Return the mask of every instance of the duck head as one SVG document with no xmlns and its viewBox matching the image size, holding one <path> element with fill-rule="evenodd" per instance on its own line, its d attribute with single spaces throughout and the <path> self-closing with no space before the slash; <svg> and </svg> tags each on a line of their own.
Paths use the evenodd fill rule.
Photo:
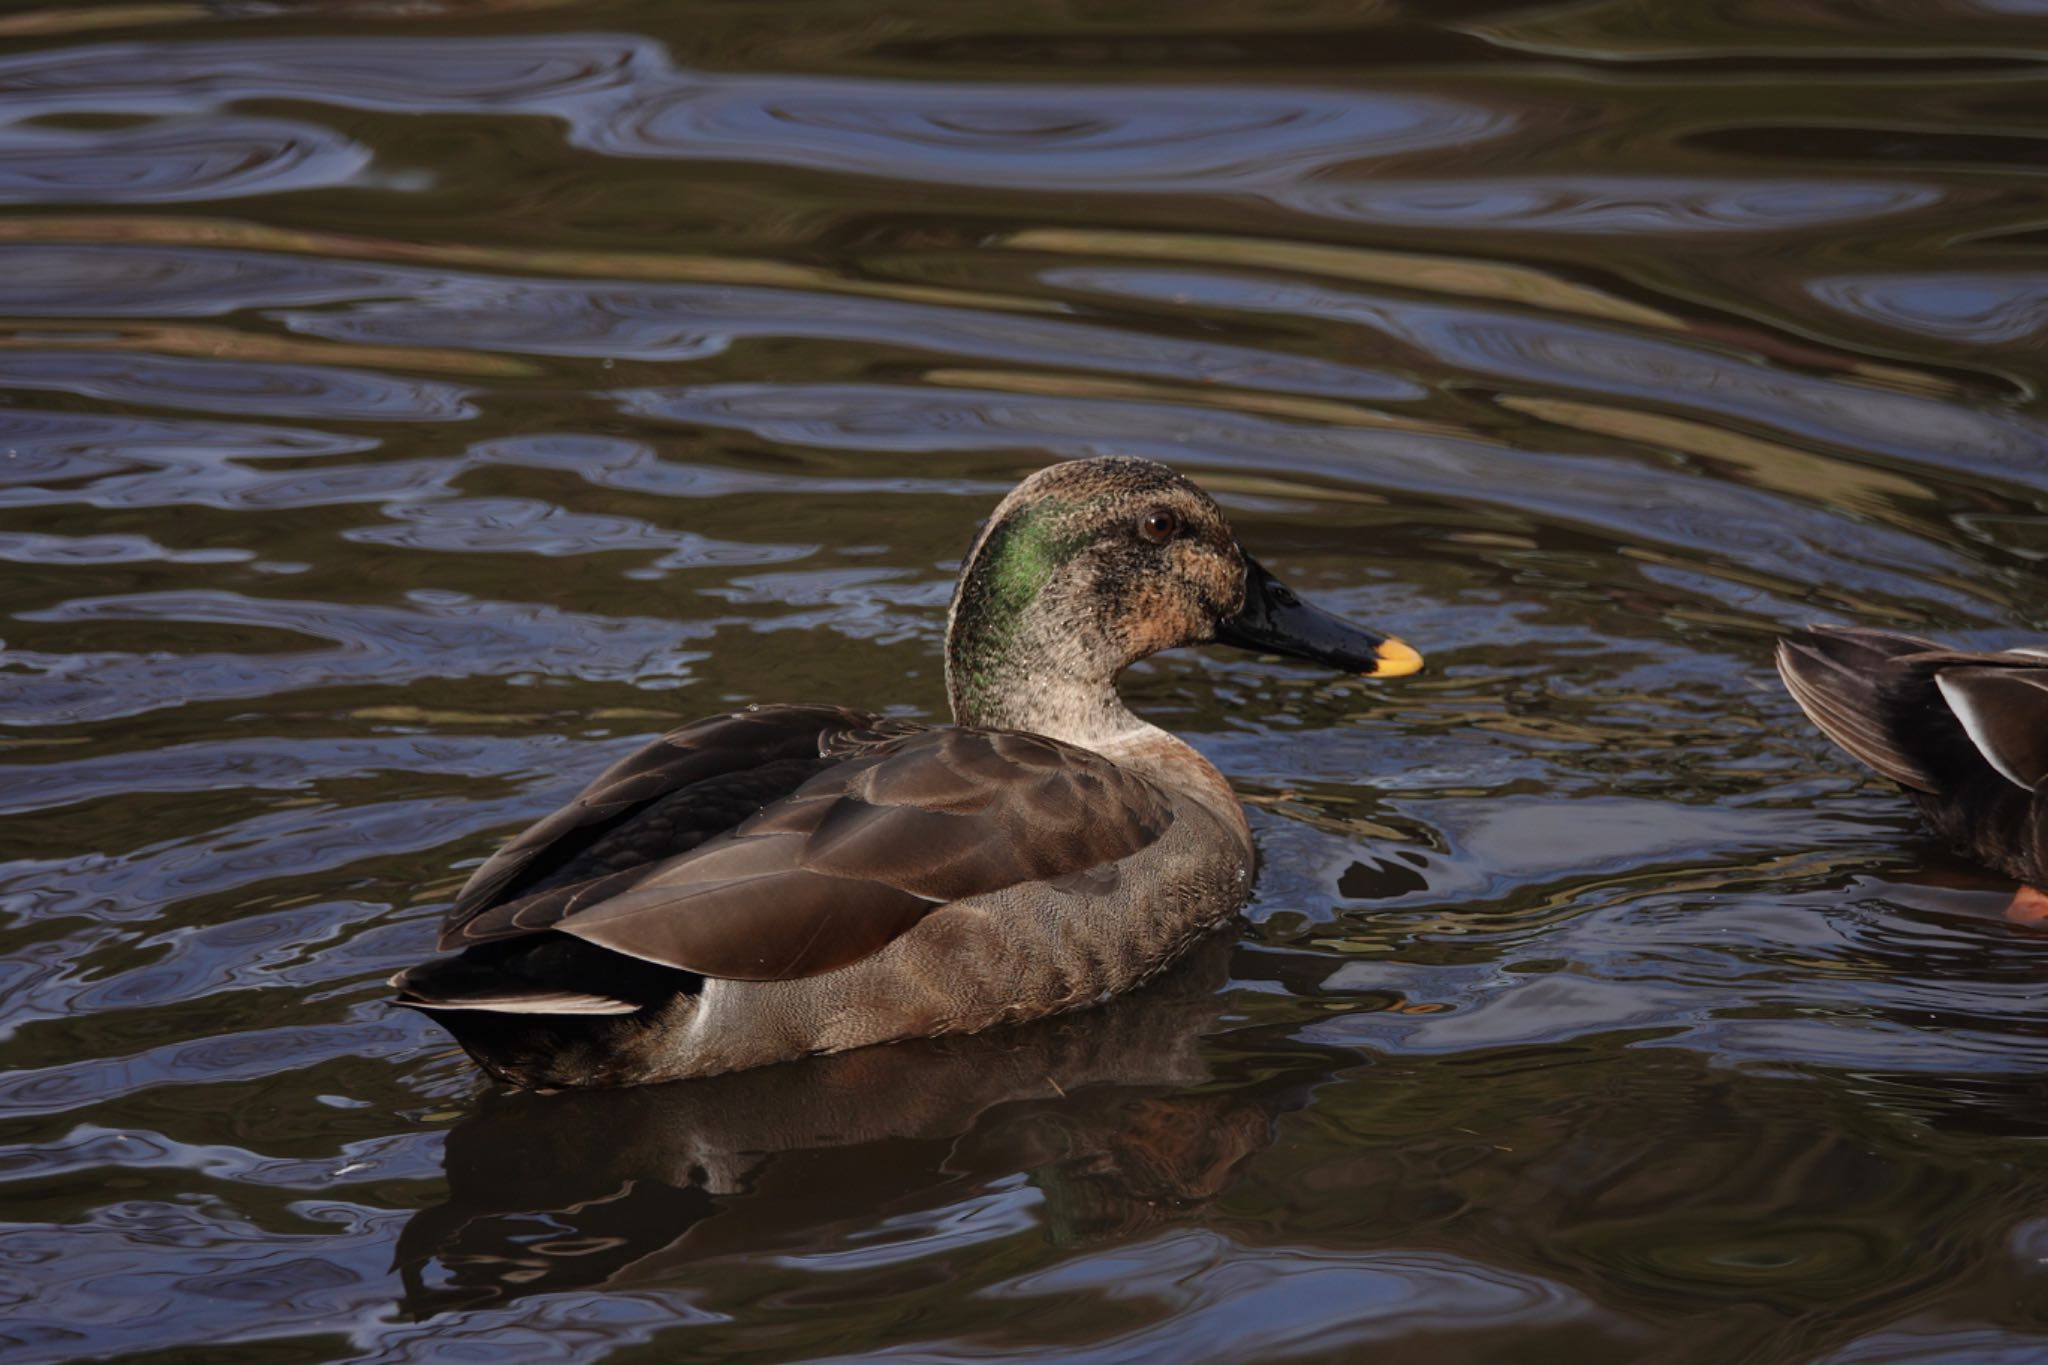
<svg viewBox="0 0 2048 1365">
<path fill-rule="evenodd" d="M 1301 600 L 1243 550 L 1213 501 L 1197 485 L 1164 465 L 1131 456 L 1058 463 L 1029 477 L 1003 500 L 979 532 L 957 583 L 949 616 L 945 672 L 954 718 L 957 723 L 1025 730 L 1088 746 L 1136 725 L 1114 694 L 1114 677 L 1137 659 L 1174 647 L 1214 642 L 1321 663 L 1354 675 L 1399 676 L 1418 671 L 1423 658 L 1407 645 L 1334 616 Z"/>
</svg>

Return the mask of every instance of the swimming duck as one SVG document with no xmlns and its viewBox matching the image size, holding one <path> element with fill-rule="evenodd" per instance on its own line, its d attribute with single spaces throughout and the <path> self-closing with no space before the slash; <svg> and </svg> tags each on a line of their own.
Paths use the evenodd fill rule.
<svg viewBox="0 0 2048 1365">
<path fill-rule="evenodd" d="M 1906 791 L 1930 825 L 1959 851 L 2023 883 L 2007 914 L 2016 920 L 2039 921 L 2048 914 L 2048 795 L 2048 651 L 2019 649 L 1996 652 L 1959 652 L 1916 637 L 1871 629 L 1819 626 L 1778 642 L 1777 667 L 1793 699 L 1829 738 Z"/>
<path fill-rule="evenodd" d="M 829 704 L 762 705 L 680 726 L 600 774 L 572 801 L 519 834 L 475 870 L 443 919 L 439 958 L 396 974 L 397 1003 L 430 1012 L 493 1078 L 520 1087 L 616 1086 L 708 1075 L 897 1039 L 972 1031 L 1094 1004 L 1150 979 L 1247 900 L 1256 858 L 1247 820 L 1226 779 L 1190 746 L 1125 709 L 1113 681 L 1130 663 L 1164 649 L 1216 641 L 1380 677 L 1414 673 L 1423 662 L 1413 649 L 1306 604 L 1242 550 L 1213 501 L 1189 479 L 1154 461 L 1115 457 L 1061 463 L 1030 476 L 999 504 L 972 544 L 949 607 L 944 671 L 954 724 L 933 728 Z"/>
</svg>

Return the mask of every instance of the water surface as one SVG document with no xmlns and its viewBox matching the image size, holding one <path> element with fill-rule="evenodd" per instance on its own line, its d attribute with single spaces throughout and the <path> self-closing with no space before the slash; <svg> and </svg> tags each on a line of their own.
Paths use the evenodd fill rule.
<svg viewBox="0 0 2048 1365">
<path fill-rule="evenodd" d="M 2048 11 L 2030 0 L 1369 5 L 486 3 L 172 4 L 0 8 L 0 1338 L 9 1361 L 528 1358 L 2009 1362 L 2048 1356 L 2047 938 L 2000 921 L 2007 886 L 1948 857 L 1893 794 L 1810 731 L 1770 672 L 1774 634 L 1808 620 L 1868 622 L 1993 647 L 2048 632 Z M 493 1095 L 431 1023 L 385 1006 L 384 977 L 429 952 L 439 910 L 494 844 L 654 731 L 736 702 L 824 698 L 936 719 L 945 598 L 970 530 L 1014 479 L 1052 459 L 1117 451 L 1170 460 L 1216 492 L 1246 543 L 1305 592 L 1422 647 L 1432 670 L 1381 686 L 1209 650 L 1141 665 L 1126 693 L 1213 758 L 1247 796 L 1267 863 L 1245 923 L 1136 998 L 1040 1025 L 615 1095 Z"/>
</svg>

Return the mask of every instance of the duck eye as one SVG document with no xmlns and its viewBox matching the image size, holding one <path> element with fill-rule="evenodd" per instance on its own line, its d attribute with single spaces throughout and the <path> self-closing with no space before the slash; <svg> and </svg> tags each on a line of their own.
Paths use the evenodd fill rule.
<svg viewBox="0 0 2048 1365">
<path fill-rule="evenodd" d="M 1138 523 L 1138 530 L 1141 537 L 1150 543 L 1161 544 L 1170 539 L 1180 528 L 1180 518 L 1168 508 L 1155 508 L 1142 516 Z"/>
</svg>

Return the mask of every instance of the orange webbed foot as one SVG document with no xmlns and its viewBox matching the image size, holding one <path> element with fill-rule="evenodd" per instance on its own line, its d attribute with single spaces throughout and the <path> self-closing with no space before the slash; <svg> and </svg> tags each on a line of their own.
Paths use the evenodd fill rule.
<svg viewBox="0 0 2048 1365">
<path fill-rule="evenodd" d="M 2004 912 L 2004 917 L 2010 922 L 2036 927 L 2048 927 L 2048 894 L 2032 886 L 2022 885 L 2018 890 Z"/>
</svg>

